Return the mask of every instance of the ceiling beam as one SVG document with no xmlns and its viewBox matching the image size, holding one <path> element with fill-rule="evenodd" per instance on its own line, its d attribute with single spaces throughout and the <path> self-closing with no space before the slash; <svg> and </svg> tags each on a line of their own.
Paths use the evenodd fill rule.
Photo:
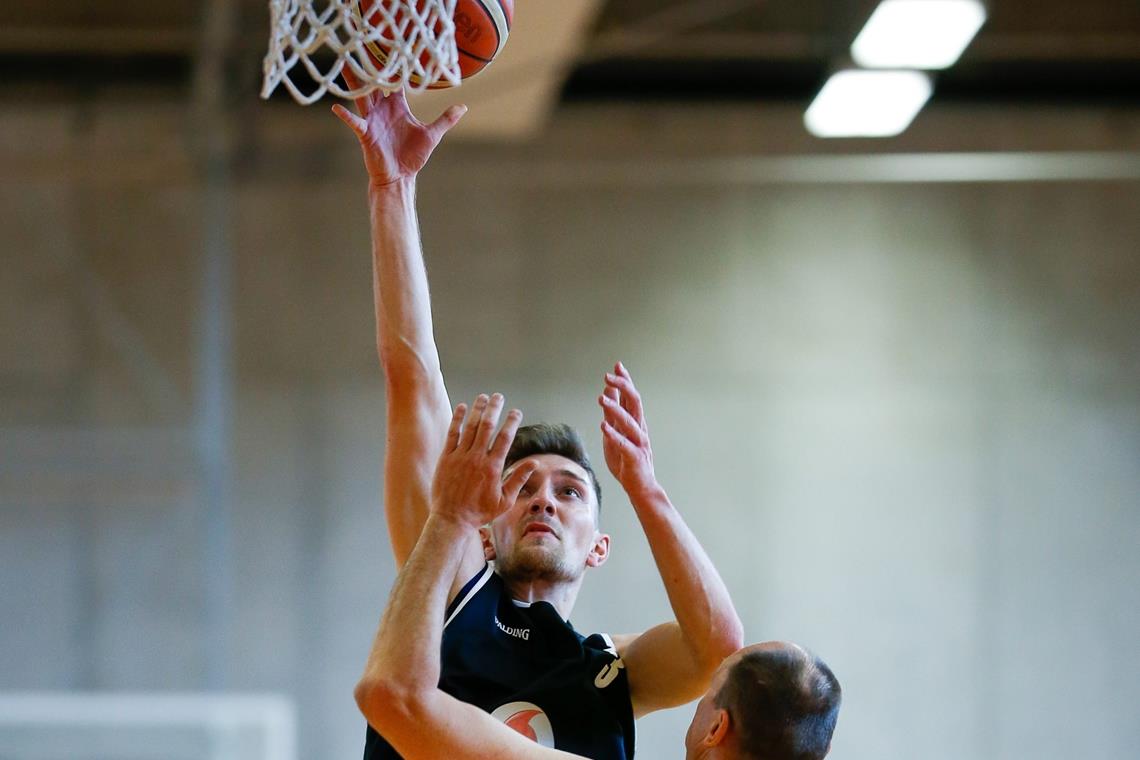
<svg viewBox="0 0 1140 760">
<path fill-rule="evenodd" d="M 789 32 L 713 31 L 681 33 L 663 38 L 655 32 L 624 31 L 619 33 L 607 33 L 585 52 L 587 59 L 619 58 L 624 59 L 669 60 L 691 59 L 698 60 L 801 60 L 829 58 L 834 50 L 834 39 L 831 35 Z M 1048 62 L 1120 60 L 1140 60 L 1140 35 L 1129 33 L 1114 34 L 984 34 L 972 43 L 967 53 L 971 62 L 1002 61 Z"/>
<path fill-rule="evenodd" d="M 109 28 L 13 27 L 0 27 L 0 54 L 128 55 L 133 54 L 155 54 L 192 55 L 198 42 L 198 33 L 193 29 L 167 28 Z"/>
</svg>

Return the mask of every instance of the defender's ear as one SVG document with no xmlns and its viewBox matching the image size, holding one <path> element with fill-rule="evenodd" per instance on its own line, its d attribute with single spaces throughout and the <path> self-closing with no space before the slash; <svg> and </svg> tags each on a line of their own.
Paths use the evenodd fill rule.
<svg viewBox="0 0 1140 760">
<path fill-rule="evenodd" d="M 597 533 L 595 537 L 595 541 L 586 559 L 586 567 L 599 567 L 604 564 L 609 554 L 611 538 L 608 534 Z"/>
<path fill-rule="evenodd" d="M 486 562 L 494 562 L 497 556 L 495 548 L 491 536 L 490 529 L 486 526 L 479 527 L 479 533 Z"/>
<path fill-rule="evenodd" d="M 730 717 L 726 710 L 722 708 L 717 710 L 707 732 L 701 741 L 705 746 L 712 747 L 719 746 L 725 743 L 729 732 L 730 724 Z"/>
</svg>

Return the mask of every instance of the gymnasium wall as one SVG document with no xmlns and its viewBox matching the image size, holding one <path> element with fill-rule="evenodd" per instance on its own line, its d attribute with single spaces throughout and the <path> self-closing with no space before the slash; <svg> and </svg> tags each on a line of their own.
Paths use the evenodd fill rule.
<svg viewBox="0 0 1140 760">
<path fill-rule="evenodd" d="M 453 401 L 499 389 L 532 420 L 568 420 L 584 432 L 598 465 L 601 373 L 621 358 L 644 394 L 660 478 L 722 571 L 752 641 L 788 638 L 814 649 L 832 665 L 846 690 L 833 758 L 1130 759 L 1139 742 L 1140 624 L 1140 172 L 1106 180 L 1081 167 L 1137 161 L 1140 113 L 1117 110 L 934 109 L 893 149 L 918 154 L 915 181 L 892 181 L 874 143 L 821 144 L 800 135 L 795 109 L 616 107 L 563 109 L 546 134 L 524 145 L 446 144 L 420 182 L 420 208 L 441 354 Z M 350 695 L 394 575 L 380 505 L 385 400 L 374 348 L 365 181 L 353 139 L 324 109 L 258 106 L 228 129 L 232 160 L 223 174 L 203 174 L 195 124 L 182 104 L 136 94 L 90 101 L 2 101 L 0 115 L 0 690 L 214 690 L 282 692 L 296 701 L 303 758 L 359 757 L 365 729 Z M 615 537 L 612 560 L 588 579 L 572 619 L 582 630 L 637 631 L 670 614 L 644 539 L 614 480 L 605 475 L 603 525 Z M 201 318 L 204 250 L 232 253 L 232 320 L 220 311 L 232 348 L 226 427 L 204 425 L 201 411 L 209 340 Z M 985 181 L 938 181 L 927 152 L 940 151 L 1065 151 L 1073 179 L 1014 181 L 998 167 Z M 639 723 L 640 758 L 678 757 L 690 706 Z M 205 508 L 202 449 L 228 443 L 229 511 Z M 795 155 L 823 157 L 812 178 L 797 175 Z"/>
</svg>

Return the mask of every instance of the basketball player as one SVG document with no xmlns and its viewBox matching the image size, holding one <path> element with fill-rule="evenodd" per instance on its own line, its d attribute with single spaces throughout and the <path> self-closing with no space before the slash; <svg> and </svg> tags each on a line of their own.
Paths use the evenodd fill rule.
<svg viewBox="0 0 1140 760">
<path fill-rule="evenodd" d="M 471 531 L 448 587 L 451 622 L 443 639 L 442 689 L 516 726 L 520 714 L 538 715 L 528 725 L 548 725 L 557 746 L 597 758 L 630 758 L 633 752 L 633 717 L 693 700 L 704 692 L 719 663 L 742 644 L 741 626 L 722 580 L 656 479 L 642 404 L 628 372 L 619 364 L 606 377 L 600 398 L 605 462 L 626 492 L 643 527 L 676 619 L 635 635 L 581 637 L 567 622 L 587 568 L 601 566 L 608 557 L 610 538 L 599 530 L 600 489 L 580 439 L 568 426 L 535 426 L 519 431 L 509 461 L 534 467 L 515 504 L 486 528 Z M 387 97 L 375 94 L 356 100 L 359 116 L 338 105 L 333 109 L 358 137 L 369 176 L 377 331 L 387 393 L 387 439 L 385 469 L 385 511 L 396 564 L 400 567 L 414 548 L 429 514 L 431 477 L 452 416 L 433 336 L 429 296 L 414 206 L 415 179 L 439 141 L 464 113 L 454 106 L 428 126 L 411 116 L 402 92 Z M 397 757 L 370 726 L 365 747 L 365 760 Z M 482 397 L 474 405 L 481 410 L 493 401 Z"/>
<path fill-rule="evenodd" d="M 525 458 L 503 473 L 508 447 L 522 417 L 517 410 L 510 411 L 501 430 L 495 434 L 501 404 L 493 403 L 456 408 L 432 486 L 432 509 L 419 541 L 397 579 L 355 697 L 364 714 L 406 758 L 486 758 L 490 760 L 574 758 L 580 755 L 539 747 L 482 712 L 439 689 L 441 633 L 447 625 L 441 615 L 450 582 L 463 560 L 468 533 L 511 508 L 540 465 Z M 726 659 L 715 673 L 711 686 L 698 705 L 685 738 L 686 759 L 821 760 L 829 751 L 841 698 L 840 686 L 827 665 L 792 643 L 770 642 L 742 649 Z"/>
</svg>

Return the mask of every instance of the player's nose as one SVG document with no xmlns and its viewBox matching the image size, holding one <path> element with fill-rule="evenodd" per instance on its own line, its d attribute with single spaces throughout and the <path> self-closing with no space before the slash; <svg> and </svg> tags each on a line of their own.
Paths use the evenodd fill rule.
<svg viewBox="0 0 1140 760">
<path fill-rule="evenodd" d="M 549 515 L 553 515 L 555 510 L 554 501 L 551 485 L 548 483 L 544 483 L 535 489 L 531 497 L 530 510 L 530 514 L 536 514 L 544 511 Z"/>
<path fill-rule="evenodd" d="M 549 515 L 554 515 L 555 510 L 553 500 L 542 498 L 535 498 L 530 505 L 530 512 L 533 514 L 544 512 Z"/>
</svg>

